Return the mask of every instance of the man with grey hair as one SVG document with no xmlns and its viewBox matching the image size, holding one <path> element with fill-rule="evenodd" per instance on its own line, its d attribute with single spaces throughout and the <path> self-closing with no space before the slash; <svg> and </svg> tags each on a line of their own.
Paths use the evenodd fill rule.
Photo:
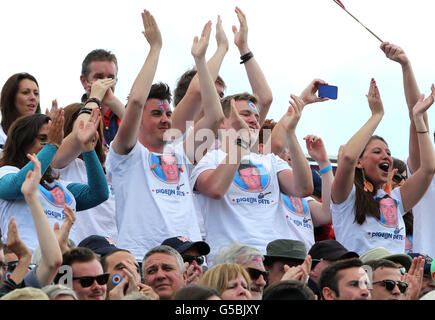
<svg viewBox="0 0 435 320">
<path fill-rule="evenodd" d="M 161 245 L 151 249 L 151 250 L 146 253 L 142 263 L 144 283 L 152 288 L 159 296 L 160 300 L 168 300 L 172 298 L 176 291 L 186 284 L 187 277 L 185 271 L 185 267 L 182 256 L 173 248 L 165 245 Z"/>
<path fill-rule="evenodd" d="M 252 299 L 255 300 L 261 300 L 267 279 L 268 272 L 266 271 L 263 263 L 264 257 L 260 250 L 252 246 L 246 245 L 236 241 L 227 246 L 222 247 L 214 259 L 214 265 L 225 263 L 235 263 L 241 265 L 249 274 L 252 281 L 251 287 Z"/>
</svg>

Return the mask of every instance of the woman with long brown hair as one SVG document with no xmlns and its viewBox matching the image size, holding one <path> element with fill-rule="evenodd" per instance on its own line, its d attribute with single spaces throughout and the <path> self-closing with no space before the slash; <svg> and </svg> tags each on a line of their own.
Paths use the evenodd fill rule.
<svg viewBox="0 0 435 320">
<path fill-rule="evenodd" d="M 383 190 L 393 167 L 393 161 L 386 141 L 382 138 L 373 134 L 383 117 L 384 111 L 378 88 L 374 79 L 372 79 L 367 97 L 372 114 L 370 118 L 343 148 L 338 161 L 338 166 L 331 192 L 331 209 L 334 229 L 337 241 L 343 244 L 348 250 L 356 252 L 360 255 L 369 249 L 376 247 L 384 247 L 394 253 L 404 253 L 406 236 L 403 215 L 410 210 L 422 197 L 430 184 L 435 172 L 435 155 L 423 117 L 426 111 L 434 103 L 435 89 L 431 90 L 433 94 L 426 99 L 422 96 L 413 108 L 413 116 L 417 130 L 420 149 L 421 166 L 401 187 L 391 190 Z M 386 223 L 386 216 L 395 218 L 395 223 Z"/>
</svg>

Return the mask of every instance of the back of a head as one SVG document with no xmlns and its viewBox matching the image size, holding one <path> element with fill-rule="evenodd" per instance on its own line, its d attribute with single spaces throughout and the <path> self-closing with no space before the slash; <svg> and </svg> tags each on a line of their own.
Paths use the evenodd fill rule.
<svg viewBox="0 0 435 320">
<path fill-rule="evenodd" d="M 227 246 L 221 248 L 218 253 L 213 260 L 213 264 L 216 265 L 226 263 L 233 263 L 244 264 L 250 261 L 254 258 L 259 257 L 264 258 L 263 254 L 256 248 L 236 241 Z"/>
<path fill-rule="evenodd" d="M 300 281 L 294 280 L 282 280 L 284 281 L 279 281 L 272 284 L 265 289 L 262 300 L 316 300 L 315 296 L 313 292 L 307 285 Z"/>
<path fill-rule="evenodd" d="M 58 285 L 49 285 L 42 288 L 42 291 L 48 296 L 50 300 L 53 300 L 60 296 L 64 295 L 68 295 L 72 297 L 73 297 L 74 300 L 79 300 L 74 290 L 66 286 L 57 284 Z"/>
<path fill-rule="evenodd" d="M 189 285 L 182 288 L 177 291 L 173 298 L 173 300 L 207 300 L 210 298 L 215 296 L 220 298 L 220 294 L 216 289 L 209 287 L 208 287 L 201 285 Z"/>
<path fill-rule="evenodd" d="M 140 292 L 132 292 L 124 296 L 121 300 L 153 300 L 153 298 L 147 294 Z"/>
<path fill-rule="evenodd" d="M 0 300 L 49 300 L 49 297 L 40 289 L 35 288 L 31 287 L 26 287 L 24 288 L 16 289 L 12 291 L 0 298 Z"/>
</svg>

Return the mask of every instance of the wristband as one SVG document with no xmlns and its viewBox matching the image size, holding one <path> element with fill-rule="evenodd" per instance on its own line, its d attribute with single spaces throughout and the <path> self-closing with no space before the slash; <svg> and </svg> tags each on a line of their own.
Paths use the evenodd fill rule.
<svg viewBox="0 0 435 320">
<path fill-rule="evenodd" d="M 90 109 L 92 108 L 82 107 L 78 114 L 78 116 L 83 113 L 90 114 L 92 113 L 92 109 Z"/>
<path fill-rule="evenodd" d="M 251 51 L 247 53 L 248 54 L 243 55 L 240 57 L 241 61 L 240 64 L 244 64 L 245 63 L 249 60 L 254 56 L 252 52 Z"/>
<path fill-rule="evenodd" d="M 323 169 L 319 171 L 319 174 L 322 174 L 327 172 L 331 170 L 332 169 L 332 165 L 330 165 L 328 166 Z"/>
<path fill-rule="evenodd" d="M 95 102 L 98 106 L 101 111 L 101 101 L 97 98 L 93 97 L 95 98 L 90 98 L 85 101 L 84 106 L 87 106 L 85 105 L 91 102 Z"/>
<path fill-rule="evenodd" d="M 246 141 L 240 138 L 237 138 L 235 141 L 236 145 L 237 145 L 245 149 L 245 150 L 249 149 L 249 142 Z"/>
</svg>

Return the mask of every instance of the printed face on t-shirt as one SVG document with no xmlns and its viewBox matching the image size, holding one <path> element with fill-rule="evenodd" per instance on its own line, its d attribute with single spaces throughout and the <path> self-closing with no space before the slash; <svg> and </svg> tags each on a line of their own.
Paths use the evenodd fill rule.
<svg viewBox="0 0 435 320">
<path fill-rule="evenodd" d="M 151 153 L 149 161 L 153 173 L 158 179 L 167 183 L 178 183 L 180 180 L 180 173 L 182 170 L 181 165 L 179 165 L 180 162 L 176 154 L 168 154 L 160 155 Z"/>
<path fill-rule="evenodd" d="M 301 198 L 289 196 L 282 194 L 283 199 L 284 203 L 289 210 L 293 213 L 299 216 L 305 217 L 308 213 L 308 208 L 306 204 L 306 202 L 304 206 L 304 202 Z"/>
<path fill-rule="evenodd" d="M 261 181 L 261 177 L 260 173 L 258 169 L 254 167 L 249 167 L 251 168 L 247 168 L 240 170 L 239 171 L 239 176 L 241 179 L 246 185 L 248 189 L 248 191 L 260 191 L 262 190 Z"/>
<path fill-rule="evenodd" d="M 305 212 L 302 200 L 300 199 L 302 198 L 294 197 L 290 196 L 289 198 L 292 204 L 296 214 L 304 216 L 305 214 Z"/>
<path fill-rule="evenodd" d="M 395 200 L 389 197 L 380 200 L 379 205 L 380 203 L 381 218 L 381 222 L 385 224 L 385 226 L 390 227 L 396 227 L 398 223 L 397 218 L 397 205 Z"/>
<path fill-rule="evenodd" d="M 55 206 L 56 205 L 61 206 L 66 204 L 65 195 L 64 191 L 58 186 L 56 186 L 51 190 L 49 191 L 53 197 Z"/>
<path fill-rule="evenodd" d="M 163 174 L 166 179 L 166 182 L 172 183 L 176 183 L 180 180 L 179 179 L 178 165 L 176 157 L 173 155 L 165 155 L 160 157 L 160 166 L 162 170 Z"/>
</svg>

